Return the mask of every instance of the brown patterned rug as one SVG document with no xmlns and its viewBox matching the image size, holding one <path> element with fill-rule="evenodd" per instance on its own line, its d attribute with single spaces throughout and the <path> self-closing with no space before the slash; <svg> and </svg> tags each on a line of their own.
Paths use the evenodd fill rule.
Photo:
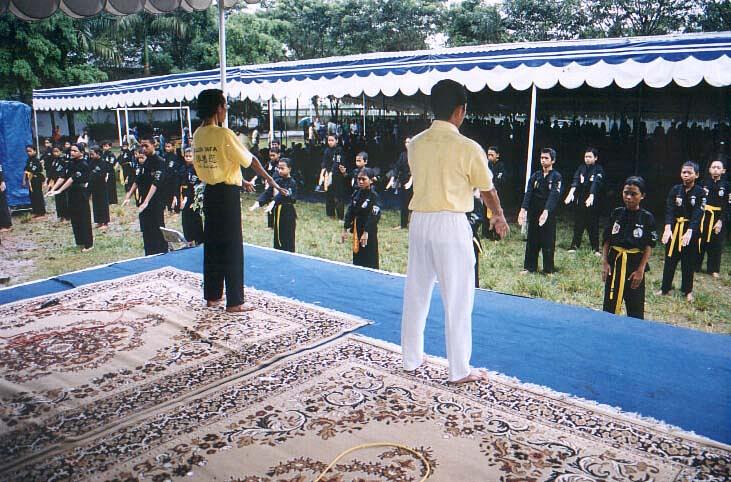
<svg viewBox="0 0 731 482">
<path fill-rule="evenodd" d="M 350 335 L 307 351 L 296 353 L 245 377 L 220 384 L 188 400 L 134 416 L 113 429 L 47 454 L 44 458 L 3 473 L 10 480 L 162 480 L 313 481 L 340 452 L 363 443 L 394 442 L 415 449 L 428 460 L 434 481 L 719 481 L 731 479 L 731 448 L 651 422 L 493 374 L 487 382 L 456 387 L 445 383 L 447 372 L 443 361 L 431 359 L 414 374 L 402 373 L 399 349 L 362 337 Z M 384 447 L 354 451 L 339 462 L 323 481 L 418 481 L 426 470 L 418 458 L 402 449 Z"/>
<path fill-rule="evenodd" d="M 228 314 L 221 308 L 206 308 L 202 302 L 201 275 L 170 268 L 165 268 L 111 281 L 96 283 L 61 293 L 0 306 L 0 471 L 27 460 L 35 460 L 54 450 L 60 450 L 68 444 L 110 429 L 134 416 L 142 416 L 150 410 L 157 411 L 249 373 L 290 353 L 333 339 L 368 323 L 364 320 L 332 312 L 247 288 L 247 301 L 257 306 L 257 310 L 246 314 Z M 59 302 L 42 309 L 43 304 L 55 299 Z"/>
</svg>

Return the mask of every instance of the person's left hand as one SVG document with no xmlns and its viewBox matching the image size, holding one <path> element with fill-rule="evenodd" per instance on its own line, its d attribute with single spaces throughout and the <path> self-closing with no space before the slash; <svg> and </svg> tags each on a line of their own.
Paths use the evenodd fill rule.
<svg viewBox="0 0 731 482">
<path fill-rule="evenodd" d="M 587 199 L 586 198 L 585 205 L 586 207 L 590 207 L 593 205 L 594 199 L 594 195 L 592 194 L 590 194 Z"/>
<path fill-rule="evenodd" d="M 3 182 L 0 182 L 0 192 L 4 192 L 6 189 L 6 184 L 3 180 Z"/>
<path fill-rule="evenodd" d="M 643 281 L 644 277 L 644 269 L 638 269 L 630 274 L 627 281 L 632 281 L 630 285 L 632 289 L 637 289 Z"/>
<path fill-rule="evenodd" d="M 546 210 L 544 210 L 541 214 L 538 221 L 539 226 L 543 226 L 546 222 L 548 218 L 548 211 Z"/>
<path fill-rule="evenodd" d="M 138 209 L 138 213 L 142 213 L 148 206 L 148 204 L 147 202 L 143 202 L 139 207 Z"/>
<path fill-rule="evenodd" d="M 493 215 L 490 220 L 490 227 L 502 240 L 506 237 L 509 232 L 509 226 L 504 216 L 505 215 Z"/>
<path fill-rule="evenodd" d="M 693 231 L 692 229 L 688 229 L 682 238 L 682 246 L 685 247 L 689 245 L 691 241 L 691 239 L 693 235 Z"/>
<path fill-rule="evenodd" d="M 281 194 L 286 196 L 290 194 L 289 193 L 288 189 L 280 187 L 279 185 L 275 183 L 274 185 L 274 189 L 278 191 Z"/>
<path fill-rule="evenodd" d="M 719 234 L 721 232 L 723 225 L 722 220 L 719 219 L 715 224 L 714 227 L 714 232 L 715 234 Z"/>
<path fill-rule="evenodd" d="M 368 232 L 366 231 L 365 230 L 360 239 L 360 243 L 362 247 L 366 247 L 368 242 Z"/>
<path fill-rule="evenodd" d="M 340 242 L 343 243 L 344 243 L 346 239 L 350 236 L 350 233 L 346 230 L 344 231 L 343 231 L 341 235 L 341 239 Z"/>
<path fill-rule="evenodd" d="M 602 262 L 602 281 L 606 283 L 607 277 L 611 275 L 611 267 L 607 260 L 605 258 Z"/>
<path fill-rule="evenodd" d="M 243 188 L 248 192 L 253 192 L 255 188 L 253 183 L 244 179 L 243 182 Z"/>
</svg>

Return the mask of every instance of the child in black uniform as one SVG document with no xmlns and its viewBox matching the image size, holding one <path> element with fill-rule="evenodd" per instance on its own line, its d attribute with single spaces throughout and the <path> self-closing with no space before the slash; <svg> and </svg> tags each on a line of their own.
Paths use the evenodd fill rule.
<svg viewBox="0 0 731 482">
<path fill-rule="evenodd" d="M 500 160 L 500 152 L 498 146 L 490 146 L 487 150 L 488 166 L 493 175 L 493 183 L 496 190 L 499 195 L 504 195 L 505 177 L 505 167 L 503 161 Z M 499 241 L 500 237 L 494 230 L 490 229 L 490 220 L 492 216 L 492 212 L 487 207 L 483 205 L 482 223 L 482 236 L 490 240 Z"/>
<path fill-rule="evenodd" d="M 573 178 L 570 190 L 565 199 L 565 204 L 575 203 L 575 221 L 572 241 L 568 251 L 573 253 L 580 247 L 584 230 L 588 232 L 591 247 L 595 254 L 600 255 L 599 248 L 599 228 L 598 224 L 599 218 L 598 204 L 604 181 L 604 170 L 602 166 L 597 164 L 598 158 L 598 151 L 591 147 L 585 148 L 584 164 L 578 167 Z"/>
<path fill-rule="evenodd" d="M 603 310 L 615 314 L 620 314 L 623 299 L 626 307 L 627 316 L 644 319 L 645 285 L 644 274 L 647 269 L 647 264 L 658 237 L 654 216 L 639 205 L 645 196 L 645 183 L 642 177 L 632 176 L 625 181 L 622 196 L 625 206 L 617 208 L 612 212 L 603 236 L 602 261 L 602 279 L 605 283 Z"/>
<path fill-rule="evenodd" d="M 326 192 L 326 215 L 338 219 L 343 219 L 344 203 L 346 195 L 346 181 L 347 170 L 345 164 L 345 159 L 342 147 L 338 143 L 338 137 L 334 134 L 327 135 L 327 146 L 323 154 L 323 159 L 321 165 L 320 184 Z"/>
<path fill-rule="evenodd" d="M 542 170 L 534 172 L 530 177 L 518 218 L 518 222 L 522 227 L 527 221 L 528 227 L 526 250 L 524 260 L 524 269 L 521 274 L 537 271 L 538 255 L 541 250 L 543 255 L 543 272 L 547 274 L 555 272 L 554 259 L 556 228 L 556 218 L 555 213 L 560 195 L 562 180 L 561 174 L 553 170 L 557 152 L 551 148 L 542 148 L 540 158 Z"/>
<path fill-rule="evenodd" d="M 295 244 L 296 224 L 297 214 L 294 205 L 296 201 L 297 191 L 297 182 L 291 177 L 292 161 L 288 158 L 280 158 L 278 165 L 278 175 L 277 182 L 280 187 L 287 190 L 286 194 L 279 192 L 274 193 L 273 188 L 270 187 L 268 191 L 273 195 L 274 204 L 272 210 L 274 215 L 273 220 L 273 248 L 281 250 L 295 252 Z"/>
<path fill-rule="evenodd" d="M 54 146 L 51 151 L 51 157 L 48 175 L 48 189 L 51 190 L 55 185 L 58 180 L 67 176 L 69 161 L 67 161 L 59 146 Z M 68 211 L 68 198 L 67 193 L 62 193 L 54 195 L 57 215 L 59 221 L 71 220 Z"/>
<path fill-rule="evenodd" d="M 102 152 L 101 157 L 106 169 L 107 174 L 106 183 L 108 201 L 109 205 L 118 204 L 118 195 L 117 197 L 115 170 L 118 162 L 112 151 L 111 152 L 112 143 L 108 141 L 104 141 L 102 144 Z"/>
<path fill-rule="evenodd" d="M 705 194 L 702 188 L 695 184 L 699 174 L 699 167 L 695 162 L 689 161 L 684 163 L 681 169 L 681 175 L 682 184 L 675 185 L 669 192 L 666 202 L 665 226 L 661 242 L 667 246 L 663 274 L 661 290 L 655 294 L 666 295 L 672 288 L 672 283 L 677 265 L 680 260 L 682 275 L 681 290 L 686 296 L 687 301 L 693 302 L 693 280 L 698 254 L 697 243 L 705 199 Z"/>
<path fill-rule="evenodd" d="M 4 174 L 2 164 L 0 164 L 0 232 L 6 232 L 12 230 L 12 221 L 7 199 L 7 185 L 4 179 Z"/>
<path fill-rule="evenodd" d="M 723 161 L 716 158 L 709 166 L 709 176 L 705 178 L 701 186 L 706 196 L 706 202 L 701 224 L 699 243 L 700 252 L 698 260 L 697 271 L 700 271 L 704 256 L 708 253 L 707 270 L 715 279 L 720 276 L 721 255 L 723 247 L 724 232 L 726 228 L 725 223 L 731 211 L 731 183 L 723 176 L 726 170 Z"/>
<path fill-rule="evenodd" d="M 194 155 L 192 148 L 188 148 L 184 151 L 185 171 L 183 181 L 180 188 L 180 197 L 182 206 L 181 213 L 181 218 L 184 236 L 189 243 L 196 245 L 203 243 L 203 228 L 202 219 L 199 212 L 194 209 L 195 195 L 196 187 L 201 183 L 196 174 L 193 163 Z M 201 204 L 200 209 L 203 209 Z"/>
<path fill-rule="evenodd" d="M 108 227 L 110 219 L 107 184 L 107 178 L 109 175 L 106 163 L 101 157 L 102 151 L 99 146 L 93 146 L 89 152 L 89 157 L 91 172 L 90 186 L 91 192 L 94 222 L 97 228 L 104 230 Z"/>
<path fill-rule="evenodd" d="M 22 186 L 28 185 L 32 208 L 32 214 L 34 219 L 40 218 L 46 216 L 45 201 L 43 191 L 43 186 L 45 178 L 43 172 L 43 163 L 37 156 L 36 148 L 32 145 L 26 145 L 26 151 L 28 158 L 25 167 L 23 180 L 22 181 Z"/>
<path fill-rule="evenodd" d="M 118 161 L 121 168 L 121 177 L 120 182 L 124 185 L 125 193 L 129 191 L 135 180 L 135 172 L 137 168 L 137 163 L 133 152 L 129 148 L 127 143 L 123 141 Z"/>
<path fill-rule="evenodd" d="M 370 168 L 363 168 L 357 175 L 359 190 L 354 193 L 344 219 L 344 231 L 341 237 L 341 241 L 345 241 L 348 237 L 352 237 L 353 263 L 355 265 L 379 269 L 378 241 L 377 232 L 382 207 L 380 198 L 371 186 L 374 173 Z"/>
<path fill-rule="evenodd" d="M 404 229 L 408 228 L 410 217 L 409 205 L 413 196 L 413 190 L 412 188 L 413 182 L 410 169 L 408 162 L 408 146 L 412 138 L 408 137 L 404 141 L 405 150 L 401 152 L 393 170 L 393 174 L 388 183 L 385 189 L 393 188 L 399 199 L 400 209 L 400 225 L 393 229 Z"/>
</svg>

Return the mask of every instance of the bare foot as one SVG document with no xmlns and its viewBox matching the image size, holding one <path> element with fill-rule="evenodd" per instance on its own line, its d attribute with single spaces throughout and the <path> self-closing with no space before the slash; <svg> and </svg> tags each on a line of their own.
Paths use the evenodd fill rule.
<svg viewBox="0 0 731 482">
<path fill-rule="evenodd" d="M 653 293 L 657 296 L 665 296 L 669 294 L 670 293 L 663 292 L 662 290 L 658 290 Z"/>
<path fill-rule="evenodd" d="M 487 375 L 485 372 L 478 370 L 472 370 L 467 376 L 455 381 L 448 382 L 455 385 L 469 383 L 473 383 L 479 381 L 487 381 Z"/>
<path fill-rule="evenodd" d="M 403 228 L 399 225 L 392 228 L 394 230 L 399 230 Z"/>
<path fill-rule="evenodd" d="M 231 313 L 240 313 L 249 312 L 255 310 L 255 306 L 252 305 L 248 303 L 244 303 L 244 304 L 228 307 L 226 308 L 226 312 Z"/>
<path fill-rule="evenodd" d="M 0 228 L 0 232 L 8 232 L 12 230 L 12 228 Z"/>
<path fill-rule="evenodd" d="M 214 307 L 218 306 L 222 303 L 222 299 L 217 299 L 219 300 L 207 300 L 206 302 L 206 306 L 210 308 L 210 307 Z"/>
<path fill-rule="evenodd" d="M 711 277 L 716 278 L 720 278 L 720 273 L 716 272 L 714 272 L 710 274 L 713 276 Z"/>
<path fill-rule="evenodd" d="M 529 271 L 527 270 L 523 270 L 518 273 L 521 275 L 525 275 L 529 273 Z"/>
<path fill-rule="evenodd" d="M 694 297 L 692 292 L 686 294 L 686 298 L 687 302 L 692 303 L 694 301 Z"/>
<path fill-rule="evenodd" d="M 94 249 L 94 247 L 92 246 L 88 247 L 86 247 L 81 249 L 81 252 L 84 253 L 88 252 Z"/>
</svg>

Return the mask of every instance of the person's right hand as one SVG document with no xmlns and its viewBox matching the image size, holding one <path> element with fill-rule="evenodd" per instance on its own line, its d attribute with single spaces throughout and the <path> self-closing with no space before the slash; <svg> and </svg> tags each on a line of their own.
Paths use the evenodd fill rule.
<svg viewBox="0 0 731 482">
<path fill-rule="evenodd" d="M 603 258 L 602 263 L 602 281 L 606 283 L 607 277 L 611 275 L 611 268 L 607 260 Z"/>
<path fill-rule="evenodd" d="M 341 235 L 341 239 L 340 242 L 343 243 L 344 243 L 346 239 L 350 236 L 350 233 L 346 230 L 344 231 L 343 231 Z"/>
<path fill-rule="evenodd" d="M 571 203 L 574 199 L 574 196 L 572 192 L 570 192 L 565 199 L 564 203 L 567 205 Z"/>
<path fill-rule="evenodd" d="M 527 219 L 527 212 L 526 210 L 521 208 L 518 215 L 518 219 L 517 221 L 518 223 L 521 227 L 526 223 Z"/>
<path fill-rule="evenodd" d="M 0 183 L 0 192 L 4 192 L 6 189 L 6 184 L 4 181 Z"/>
<path fill-rule="evenodd" d="M 255 189 L 253 182 L 248 181 L 244 179 L 243 181 L 243 185 L 244 189 L 248 192 L 253 192 Z"/>
<path fill-rule="evenodd" d="M 672 235 L 672 233 L 669 227 L 666 227 L 663 233 L 661 240 L 662 244 L 667 244 L 669 241 Z"/>
<path fill-rule="evenodd" d="M 122 203 L 122 206 L 125 206 L 129 204 L 130 200 L 129 198 L 125 198 Z"/>
<path fill-rule="evenodd" d="M 51 197 L 55 195 L 56 193 L 52 190 L 48 190 L 46 194 L 46 197 Z M 4 189 L 0 189 L 3 191 L 4 191 Z"/>
<path fill-rule="evenodd" d="M 257 201 L 249 207 L 249 211 L 252 212 L 259 208 L 260 206 L 259 202 Z"/>
<path fill-rule="evenodd" d="M 490 225 L 491 229 L 495 231 L 501 239 L 505 238 L 509 232 L 509 226 L 504 216 L 505 215 L 494 215 L 490 220 Z"/>
<path fill-rule="evenodd" d="M 539 226 L 543 226 L 546 222 L 548 218 L 548 211 L 546 210 L 544 210 L 541 214 L 539 218 L 538 223 Z"/>
</svg>

